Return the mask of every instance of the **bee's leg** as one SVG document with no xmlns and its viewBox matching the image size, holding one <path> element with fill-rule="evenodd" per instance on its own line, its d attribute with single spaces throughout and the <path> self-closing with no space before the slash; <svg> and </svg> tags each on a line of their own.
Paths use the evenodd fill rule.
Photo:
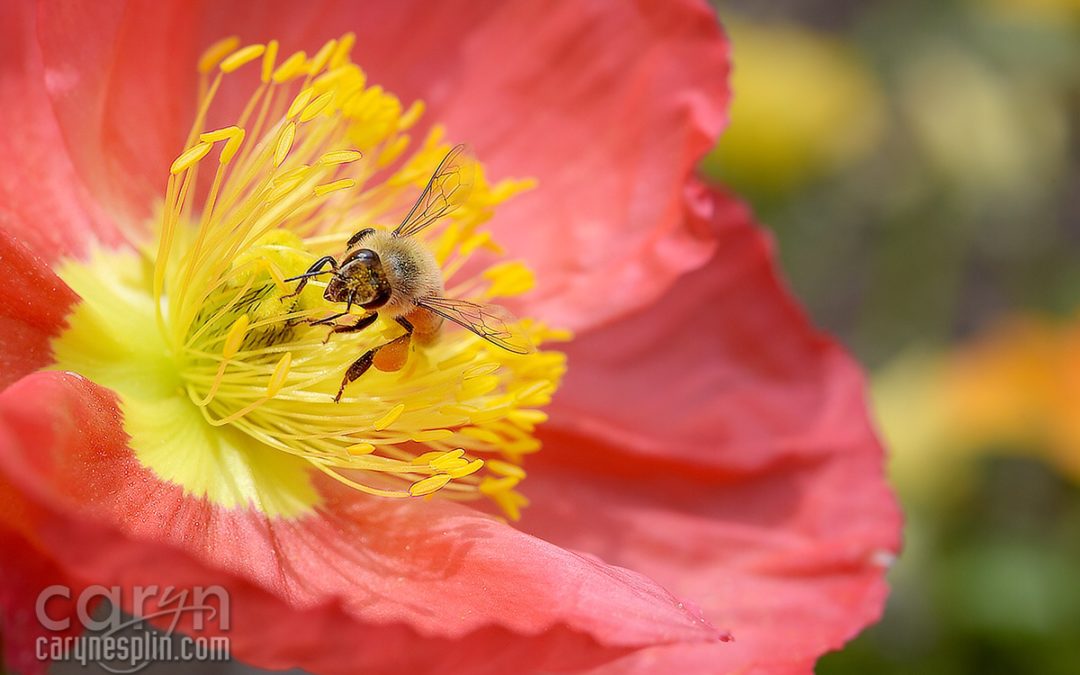
<svg viewBox="0 0 1080 675">
<path fill-rule="evenodd" d="M 342 381 L 338 392 L 334 399 L 335 402 L 339 402 L 347 385 L 362 376 L 372 365 L 377 348 L 368 351 L 350 365 Z"/>
<path fill-rule="evenodd" d="M 328 333 L 324 341 L 324 345 L 330 338 L 333 334 L 340 333 L 347 333 L 356 332 L 365 329 L 377 320 L 379 314 L 373 313 L 360 317 L 354 324 L 341 324 L 335 325 L 333 329 Z"/>
<path fill-rule="evenodd" d="M 399 317 L 395 320 L 406 329 L 406 333 L 378 348 L 374 358 L 374 365 L 378 370 L 386 372 L 394 372 L 402 369 L 408 360 L 409 350 L 414 329 L 412 323 L 403 317 Z"/>
<path fill-rule="evenodd" d="M 334 400 L 339 403 L 345 387 L 360 377 L 373 365 L 383 372 L 400 370 L 404 365 L 407 358 L 411 337 L 414 329 L 412 324 L 402 316 L 395 320 L 407 330 L 405 334 L 380 346 L 367 351 L 349 367 L 343 379 L 337 395 Z M 336 326 L 330 333 L 357 331 L 367 327 L 377 319 L 377 312 L 360 318 L 354 325 Z"/>
<path fill-rule="evenodd" d="M 304 274 L 283 280 L 287 282 L 301 280 L 294 292 L 279 298 L 283 301 L 288 298 L 293 297 L 301 293 L 310 278 L 316 276 L 337 271 L 337 264 L 336 259 L 332 256 L 324 256 L 315 262 Z M 321 269 L 328 264 L 332 267 L 329 271 Z"/>
<path fill-rule="evenodd" d="M 313 326 L 318 325 L 327 325 L 331 324 L 338 319 L 350 313 L 346 311 L 338 313 L 316 320 L 309 320 L 308 324 Z"/>
</svg>

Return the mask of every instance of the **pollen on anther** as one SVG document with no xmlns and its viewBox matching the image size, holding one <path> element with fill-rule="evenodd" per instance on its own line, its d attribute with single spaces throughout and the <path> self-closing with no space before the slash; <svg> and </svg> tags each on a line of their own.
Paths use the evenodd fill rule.
<svg viewBox="0 0 1080 675">
<path fill-rule="evenodd" d="M 337 39 L 329 39 L 323 46 L 312 58 L 309 64 L 309 74 L 314 75 L 318 74 L 328 62 L 337 45 Z"/>
<path fill-rule="evenodd" d="M 363 155 L 360 151 L 352 150 L 341 150 L 326 153 L 320 157 L 319 162 L 325 165 L 332 165 L 349 163 L 357 161 L 361 159 Z"/>
<path fill-rule="evenodd" d="M 252 44 L 240 49 L 227 57 L 221 62 L 220 67 L 221 71 L 225 73 L 230 73 L 238 69 L 244 65 L 262 56 L 266 48 L 264 44 Z"/>
<path fill-rule="evenodd" d="M 248 315 L 244 314 L 239 317 L 232 325 L 227 333 L 223 347 L 222 354 L 225 359 L 229 359 L 236 355 L 242 343 L 248 329 L 250 321 Z"/>
<path fill-rule="evenodd" d="M 276 83 L 280 84 L 285 82 L 302 73 L 306 60 L 306 52 L 302 51 L 297 51 L 291 55 L 277 68 L 273 72 L 271 79 Z"/>
<path fill-rule="evenodd" d="M 522 480 L 526 477 L 525 471 L 518 465 L 496 459 L 489 459 L 486 463 L 487 468 L 492 472 L 500 475 L 515 478 Z"/>
<path fill-rule="evenodd" d="M 374 445 L 369 443 L 357 443 L 346 448 L 346 452 L 350 455 L 355 456 L 361 456 L 373 453 L 376 449 Z"/>
<path fill-rule="evenodd" d="M 176 175 L 182 172 L 202 159 L 208 154 L 212 146 L 211 143 L 202 142 L 190 148 L 181 154 L 172 164 L 170 168 L 170 174 Z"/>
<path fill-rule="evenodd" d="M 333 98 L 334 92 L 329 91 L 322 94 L 305 106 L 299 117 L 300 122 L 306 122 L 311 120 L 315 117 L 327 107 Z"/>
<path fill-rule="evenodd" d="M 261 76 L 261 80 L 264 84 L 269 82 L 273 73 L 276 60 L 279 48 L 279 44 L 277 40 L 271 40 L 266 46 L 266 50 L 263 57 Z"/>
<path fill-rule="evenodd" d="M 464 466 L 450 470 L 446 473 L 455 479 L 464 477 L 475 473 L 485 466 L 485 461 L 478 458 L 469 462 Z"/>
<path fill-rule="evenodd" d="M 296 127 L 295 123 L 290 122 L 282 131 L 276 147 L 274 161 L 274 166 L 280 166 L 291 149 L 293 141 L 295 137 Z"/>
<path fill-rule="evenodd" d="M 377 431 L 383 431 L 396 421 L 401 416 L 405 409 L 405 403 L 399 403 L 382 417 L 375 421 L 371 426 Z"/>
<path fill-rule="evenodd" d="M 410 495 L 415 496 L 421 496 L 433 493 L 441 489 L 451 481 L 452 477 L 448 474 L 439 474 L 418 481 L 410 486 L 409 491 Z"/>
<path fill-rule="evenodd" d="M 292 352 L 286 352 L 279 361 L 276 366 L 267 385 L 267 395 L 270 399 L 277 395 L 283 386 L 291 368 Z"/>
<path fill-rule="evenodd" d="M 309 103 L 314 93 L 313 88 L 307 87 L 300 91 L 295 97 L 286 112 L 286 118 L 292 118 L 301 112 Z"/>
<path fill-rule="evenodd" d="M 198 63 L 198 71 L 201 73 L 208 73 L 216 67 L 221 61 L 238 47 L 240 43 L 239 37 L 234 35 L 221 39 L 214 43 L 204 51 Z"/>
<path fill-rule="evenodd" d="M 314 187 L 314 193 L 319 196 L 321 196 L 336 191 L 350 188 L 356 186 L 356 180 L 345 178 L 331 183 L 320 185 Z"/>
</svg>

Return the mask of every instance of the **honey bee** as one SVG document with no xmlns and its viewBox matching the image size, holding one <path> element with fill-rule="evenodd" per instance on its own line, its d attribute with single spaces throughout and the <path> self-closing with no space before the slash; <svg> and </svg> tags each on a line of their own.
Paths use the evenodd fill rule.
<svg viewBox="0 0 1080 675">
<path fill-rule="evenodd" d="M 502 307 L 446 297 L 441 270 L 432 253 L 420 242 L 411 238 L 453 212 L 465 202 L 472 185 L 473 162 L 464 145 L 452 148 L 441 161 L 413 206 L 393 232 L 364 227 L 348 240 L 345 253 L 340 262 L 332 256 L 321 257 L 303 274 L 285 280 L 300 282 L 294 291 L 282 299 L 298 295 L 311 278 L 331 274 L 322 297 L 330 302 L 345 303 L 345 310 L 308 323 L 333 326 L 326 340 L 334 334 L 356 332 L 371 326 L 380 314 L 396 321 L 406 331 L 401 336 L 367 351 L 348 367 L 334 401 L 339 402 L 347 385 L 360 377 L 373 366 L 382 371 L 398 371 L 406 364 L 412 339 L 423 345 L 434 343 L 445 319 L 471 331 L 480 337 L 512 353 L 525 354 L 534 350 L 529 338 L 516 329 L 516 319 Z M 354 305 L 368 311 L 353 323 L 337 323 L 350 314 Z"/>
</svg>

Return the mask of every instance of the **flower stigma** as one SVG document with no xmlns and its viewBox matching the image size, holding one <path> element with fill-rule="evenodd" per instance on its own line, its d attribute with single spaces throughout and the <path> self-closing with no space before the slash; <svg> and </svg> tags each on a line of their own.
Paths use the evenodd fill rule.
<svg viewBox="0 0 1080 675">
<path fill-rule="evenodd" d="M 565 370 L 565 355 L 553 350 L 517 355 L 447 321 L 435 340 L 414 340 L 400 371 L 372 368 L 346 387 L 339 403 L 333 401 L 346 369 L 364 353 L 403 336 L 402 325 L 384 316 L 362 331 L 330 334 L 330 326 L 310 323 L 345 310 L 344 304 L 323 299 L 328 277 L 313 277 L 298 296 L 296 280 L 321 256 L 343 256 L 349 237 L 365 228 L 393 229 L 452 147 L 437 123 L 414 142 L 412 134 L 425 110 L 420 100 L 406 107 L 394 95 L 371 83 L 350 57 L 355 37 L 348 33 L 314 53 L 278 54 L 278 42 L 242 46 L 235 37 L 214 43 L 199 60 L 200 86 L 195 119 L 185 146 L 170 167 L 164 199 L 151 231 L 157 237 L 136 252 L 95 251 L 88 261 L 64 261 L 59 273 L 83 299 L 53 346 L 58 368 L 73 370 L 117 392 L 133 450 L 143 465 L 192 493 L 228 507 L 254 507 L 277 517 L 306 515 L 321 499 L 310 481 L 310 467 L 357 491 L 383 497 L 489 498 L 512 520 L 528 502 L 516 488 L 524 478 L 523 457 L 540 449 L 533 432 Z M 497 259 L 504 252 L 482 226 L 494 215 L 495 207 L 535 184 L 530 180 L 486 181 L 482 165 L 474 163 L 472 192 L 444 221 L 414 236 L 430 250 L 442 271 L 447 297 L 493 302 L 529 291 L 535 279 L 523 262 Z M 526 319 L 516 328 L 537 344 L 568 339 L 569 334 Z M 223 120 L 214 103 L 239 91 L 253 91 L 237 117 Z M 368 312 L 353 306 L 353 319 Z"/>
</svg>

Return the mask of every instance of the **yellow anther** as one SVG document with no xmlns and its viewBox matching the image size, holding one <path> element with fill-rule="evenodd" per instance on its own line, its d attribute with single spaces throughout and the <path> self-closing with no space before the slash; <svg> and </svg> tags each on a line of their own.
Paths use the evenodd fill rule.
<svg viewBox="0 0 1080 675">
<path fill-rule="evenodd" d="M 463 371 L 463 378 L 468 379 L 487 375 L 495 372 L 499 370 L 501 366 L 497 363 L 487 363 L 471 367 Z"/>
<path fill-rule="evenodd" d="M 222 39 L 215 42 L 203 52 L 198 62 L 198 71 L 201 73 L 208 73 L 212 70 L 227 56 L 239 47 L 240 41 L 238 36 L 231 36 Z"/>
<path fill-rule="evenodd" d="M 279 137 L 275 151 L 274 162 L 275 167 L 280 166 L 290 151 L 295 137 L 296 127 L 295 123 L 291 122 L 284 127 Z"/>
<path fill-rule="evenodd" d="M 267 202 L 272 203 L 277 201 L 293 190 L 306 179 L 307 175 L 304 171 L 294 173 L 289 171 L 290 175 L 288 178 L 280 177 L 274 181 L 274 186 L 265 198 Z M 310 168 L 305 166 L 297 168 L 307 169 Z"/>
<path fill-rule="evenodd" d="M 200 141 L 212 143 L 223 140 L 228 140 L 237 134 L 242 132 L 237 126 L 230 126 L 219 129 L 201 133 L 199 137 Z"/>
<path fill-rule="evenodd" d="M 185 151 L 173 162 L 170 168 L 170 173 L 176 175 L 182 172 L 202 159 L 208 154 L 212 146 L 211 143 L 202 142 Z"/>
<path fill-rule="evenodd" d="M 356 35 L 352 32 L 346 32 L 339 40 L 329 60 L 328 67 L 332 69 L 347 63 L 352 49 L 356 40 Z"/>
<path fill-rule="evenodd" d="M 526 477 L 526 473 L 523 468 L 515 464 L 496 459 L 489 459 L 486 463 L 487 468 L 493 473 L 514 478 L 521 480 Z"/>
<path fill-rule="evenodd" d="M 311 87 L 307 87 L 298 93 L 290 105 L 286 113 L 286 118 L 292 118 L 305 108 L 312 98 L 314 91 Z"/>
<path fill-rule="evenodd" d="M 299 117 L 300 122 L 306 122 L 311 120 L 326 108 L 331 102 L 333 98 L 333 92 L 328 91 L 319 96 L 305 106 Z"/>
<path fill-rule="evenodd" d="M 455 460 L 459 460 L 465 453 L 464 449 L 458 449 L 444 453 L 430 462 L 431 467 L 436 470 L 445 470 L 449 467 L 455 465 Z"/>
<path fill-rule="evenodd" d="M 545 422 L 550 418 L 544 411 L 533 409 L 516 409 L 509 414 L 507 419 L 518 426 L 530 431 L 537 425 Z"/>
<path fill-rule="evenodd" d="M 450 477 L 455 479 L 470 475 L 478 471 L 486 465 L 485 461 L 479 458 L 471 461 L 459 468 L 447 471 L 447 472 Z"/>
<path fill-rule="evenodd" d="M 359 443 L 347 447 L 346 451 L 349 455 L 358 456 L 369 455 L 375 451 L 375 446 L 369 443 Z"/>
<path fill-rule="evenodd" d="M 307 178 L 309 168 L 305 165 L 294 170 L 287 172 L 288 176 L 283 175 L 273 181 L 274 188 L 266 195 L 266 201 L 271 203 L 275 202 L 293 190 Z"/>
<path fill-rule="evenodd" d="M 503 297 L 519 295 L 532 289 L 535 285 L 535 277 L 530 269 L 518 260 L 495 264 L 481 275 L 492 282 L 484 296 L 488 298 Z"/>
<path fill-rule="evenodd" d="M 419 100 L 413 102 L 400 119 L 398 123 L 398 129 L 402 131 L 409 129 L 418 121 L 425 111 L 425 105 L 423 101 Z"/>
<path fill-rule="evenodd" d="M 273 74 L 276 60 L 279 49 L 279 44 L 277 40 L 271 40 L 267 45 L 263 58 L 261 76 L 261 80 L 264 84 L 269 82 Z"/>
<path fill-rule="evenodd" d="M 497 445 L 503 440 L 499 435 L 488 429 L 476 427 L 465 427 L 459 430 L 465 436 L 489 443 Z"/>
<path fill-rule="evenodd" d="M 326 153 L 319 158 L 319 163 L 326 165 L 333 165 L 349 163 L 357 161 L 364 156 L 361 152 L 354 150 L 341 150 Z"/>
<path fill-rule="evenodd" d="M 224 358 L 229 359 L 236 355 L 246 335 L 250 322 L 248 315 L 244 314 L 233 323 L 226 335 L 222 352 Z"/>
<path fill-rule="evenodd" d="M 345 178 L 330 183 L 314 186 L 314 193 L 318 196 L 322 196 L 335 191 L 346 189 L 356 186 L 356 180 Z"/>
<path fill-rule="evenodd" d="M 429 477 L 416 482 L 410 486 L 409 491 L 410 495 L 415 496 L 421 496 L 431 494 L 441 489 L 450 482 L 451 476 L 447 474 L 441 474 Z"/>
<path fill-rule="evenodd" d="M 511 490 L 520 483 L 520 479 L 514 476 L 506 476 L 498 478 L 486 477 L 479 486 L 480 491 L 485 494 L 492 495 Z"/>
<path fill-rule="evenodd" d="M 376 431 L 380 431 L 384 430 L 394 423 L 401 416 L 405 409 L 405 403 L 399 403 L 382 417 L 375 421 L 372 425 Z"/>
<path fill-rule="evenodd" d="M 292 352 L 286 352 L 276 365 L 267 385 L 267 397 L 272 398 L 278 394 L 283 387 L 290 370 L 292 358 Z"/>
<path fill-rule="evenodd" d="M 265 51 L 266 46 L 262 44 L 253 44 L 242 48 L 228 56 L 221 62 L 220 67 L 221 71 L 225 73 L 231 73 L 246 64 L 262 56 Z"/>
<path fill-rule="evenodd" d="M 308 73 L 311 75 L 317 75 L 327 63 L 334 51 L 337 44 L 337 39 L 331 39 L 325 43 L 321 49 L 312 57 L 308 67 Z"/>
<path fill-rule="evenodd" d="M 291 55 L 278 67 L 274 71 L 271 77 L 275 83 L 283 83 L 293 78 L 302 73 L 306 62 L 306 52 L 302 51 L 298 51 Z"/>
<path fill-rule="evenodd" d="M 396 138 L 388 145 L 383 150 L 378 156 L 375 164 L 380 168 L 384 168 L 398 159 L 407 148 L 411 140 L 408 135 L 401 135 Z"/>
<path fill-rule="evenodd" d="M 352 74 L 355 78 L 358 70 L 355 66 L 347 65 L 329 70 L 313 80 L 311 86 L 317 93 L 322 93 L 335 89 L 338 82 L 346 78 Z"/>
<path fill-rule="evenodd" d="M 418 456 L 412 459 L 410 463 L 414 465 L 426 465 L 444 454 L 442 451 L 429 451 Z"/>
<path fill-rule="evenodd" d="M 246 133 L 244 129 L 238 129 L 238 133 L 229 138 L 220 154 L 219 160 L 222 165 L 227 165 L 237 153 L 243 142 Z"/>
</svg>

